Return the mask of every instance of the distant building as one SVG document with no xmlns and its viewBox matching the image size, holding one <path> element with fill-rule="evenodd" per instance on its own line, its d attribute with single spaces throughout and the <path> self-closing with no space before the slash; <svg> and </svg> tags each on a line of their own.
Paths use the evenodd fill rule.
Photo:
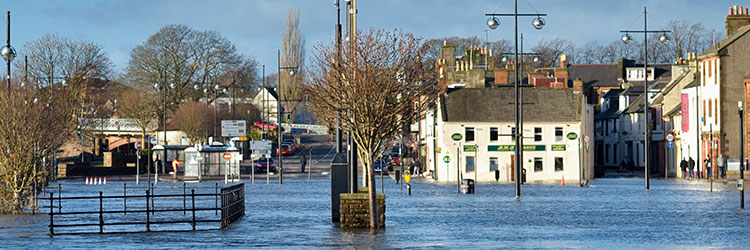
<svg viewBox="0 0 750 250">
<path fill-rule="evenodd" d="M 269 121 L 274 123 L 278 123 L 278 106 L 277 104 L 278 96 L 276 92 L 273 88 L 269 87 L 262 87 L 258 93 L 252 98 L 251 103 L 257 107 L 261 112 L 261 120 Z"/>
</svg>

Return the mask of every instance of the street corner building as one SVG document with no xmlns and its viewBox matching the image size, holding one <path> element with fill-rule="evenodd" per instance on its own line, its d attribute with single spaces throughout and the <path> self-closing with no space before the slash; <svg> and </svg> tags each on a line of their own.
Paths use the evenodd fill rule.
<svg viewBox="0 0 750 250">
<path fill-rule="evenodd" d="M 506 87 L 499 88 L 465 88 L 449 91 L 441 97 L 436 124 L 436 158 L 439 160 L 434 178 L 440 181 L 455 181 L 459 179 L 475 179 L 479 182 L 515 182 L 515 142 L 512 136 L 515 126 L 515 89 Z M 579 90 L 568 88 L 523 88 L 523 104 L 522 108 L 523 132 L 522 168 L 527 182 L 558 182 L 564 179 L 571 181 L 594 179 L 593 150 L 587 140 L 593 137 L 593 106 L 587 103 L 585 95 Z"/>
</svg>

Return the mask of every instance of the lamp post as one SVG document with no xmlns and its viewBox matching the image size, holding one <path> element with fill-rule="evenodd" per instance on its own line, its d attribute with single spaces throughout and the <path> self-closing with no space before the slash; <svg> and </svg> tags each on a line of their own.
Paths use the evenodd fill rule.
<svg viewBox="0 0 750 250">
<path fill-rule="evenodd" d="M 521 165 L 523 161 L 520 156 L 522 151 L 522 141 L 523 135 L 521 125 L 521 107 L 520 78 L 520 73 L 518 70 L 514 70 L 516 80 L 514 84 L 515 94 L 515 131 L 512 136 L 515 138 L 515 146 L 514 150 L 515 158 L 515 182 L 516 198 L 520 197 L 521 181 Z M 499 27 L 500 23 L 496 16 L 513 16 L 515 21 L 514 28 L 515 37 L 514 41 L 515 47 L 515 61 L 518 62 L 519 60 L 518 21 L 518 16 L 533 16 L 537 17 L 531 22 L 535 29 L 540 30 L 545 26 L 546 22 L 541 17 L 547 15 L 542 13 L 530 14 L 518 14 L 518 0 L 515 0 L 514 13 L 510 14 L 500 14 L 494 13 L 485 15 L 490 17 L 487 22 L 488 27 L 493 30 Z"/>
<path fill-rule="evenodd" d="M 743 105 L 743 101 L 738 101 L 738 112 L 740 123 L 740 167 L 739 171 L 740 173 L 740 177 L 738 181 L 738 186 L 740 193 L 740 208 L 744 210 L 744 170 L 745 166 L 744 153 L 744 134 Z"/>
<path fill-rule="evenodd" d="M 289 66 L 281 67 L 280 60 L 280 50 L 277 50 L 277 97 L 278 95 L 277 102 L 278 128 L 277 139 L 278 143 L 277 150 L 278 148 L 279 170 L 278 169 L 279 177 L 279 184 L 283 184 L 283 166 L 281 146 L 283 139 L 282 128 L 281 123 L 282 125 L 283 111 L 281 99 L 282 99 L 281 82 L 280 84 L 281 79 L 280 75 L 282 70 L 290 70 L 290 76 L 294 76 L 298 67 L 296 66 Z"/>
<path fill-rule="evenodd" d="M 177 86 L 173 83 L 168 85 L 170 86 L 168 88 L 166 83 L 161 86 L 157 83 L 153 85 L 158 91 L 160 87 L 162 87 L 163 97 L 163 130 L 164 140 L 163 145 L 168 145 L 167 134 L 167 97 L 169 88 L 174 88 Z M 162 170 L 163 170 L 167 163 L 166 154 L 166 148 L 165 150 L 162 161 Z M 156 169 L 156 173 L 160 170 Z M 157 181 L 158 183 L 158 180 L 154 180 Z"/>
<path fill-rule="evenodd" d="M 649 138 L 650 129 L 649 126 L 649 118 L 648 111 L 649 107 L 648 102 L 649 95 L 648 88 L 649 90 L 648 79 L 648 43 L 648 33 L 659 33 L 663 34 L 658 38 L 662 43 L 667 44 L 669 43 L 669 39 L 666 34 L 671 31 L 663 30 L 648 30 L 647 21 L 647 10 L 644 5 L 644 30 L 639 31 L 635 30 L 621 30 L 620 33 L 625 33 L 620 39 L 626 44 L 630 43 L 633 40 L 629 33 L 643 32 L 644 36 L 644 64 L 643 68 L 644 72 L 644 99 L 644 117 L 643 121 L 644 125 L 644 172 L 645 188 L 647 191 L 650 187 L 649 178 Z"/>
<path fill-rule="evenodd" d="M 7 71 L 6 75 L 7 85 L 8 97 L 10 97 L 11 85 L 11 63 L 15 57 L 16 53 L 15 49 L 11 46 L 10 41 L 10 10 L 7 13 L 7 40 L 6 44 L 0 51 L 0 53 L 5 60 L 7 64 Z"/>
</svg>

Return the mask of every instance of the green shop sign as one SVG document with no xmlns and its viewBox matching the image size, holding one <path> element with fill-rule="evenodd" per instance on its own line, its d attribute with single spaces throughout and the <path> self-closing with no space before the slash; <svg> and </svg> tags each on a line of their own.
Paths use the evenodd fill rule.
<svg viewBox="0 0 750 250">
<path fill-rule="evenodd" d="M 578 135 L 576 133 L 572 132 L 571 132 L 567 134 L 567 138 L 570 140 L 574 140 L 578 138 Z"/>
<path fill-rule="evenodd" d="M 477 145 L 464 145 L 463 148 L 465 152 L 476 152 L 478 147 Z"/>
<path fill-rule="evenodd" d="M 451 159 L 449 155 L 448 157 L 447 155 L 443 157 L 443 161 L 446 163 L 450 163 Z"/>
<path fill-rule="evenodd" d="M 551 151 L 565 151 L 566 149 L 566 145 L 551 145 Z"/>
<path fill-rule="evenodd" d="M 488 151 L 492 152 L 493 151 L 514 151 L 515 149 L 515 145 L 489 145 L 488 147 Z M 546 146 L 544 145 L 524 145 L 523 147 L 523 151 L 546 151 Z"/>
<path fill-rule="evenodd" d="M 452 134 L 451 138 L 453 139 L 451 140 L 458 141 L 462 140 L 462 135 L 459 133 L 455 133 L 453 134 Z"/>
</svg>

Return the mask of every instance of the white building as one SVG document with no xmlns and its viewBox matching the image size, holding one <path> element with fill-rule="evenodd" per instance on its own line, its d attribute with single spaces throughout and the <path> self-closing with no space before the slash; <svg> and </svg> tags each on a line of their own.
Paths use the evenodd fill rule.
<svg viewBox="0 0 750 250">
<path fill-rule="evenodd" d="M 499 181 L 509 182 L 514 181 L 514 140 L 510 135 L 515 125 L 515 114 L 513 102 L 515 94 L 513 88 L 487 88 L 485 89 L 461 89 L 449 92 L 441 98 L 436 129 L 437 142 L 436 153 L 438 161 L 435 178 L 440 181 L 455 181 L 460 178 L 475 179 L 480 182 L 496 181 L 495 171 L 499 172 Z M 593 141 L 584 144 L 584 138 L 593 138 L 593 107 L 586 103 L 586 98 L 578 91 L 570 89 L 544 89 L 530 88 L 524 90 L 524 102 L 533 104 L 524 105 L 523 120 L 524 137 L 523 167 L 526 171 L 526 180 L 530 182 L 541 181 L 559 181 L 564 178 L 571 181 L 594 178 L 593 155 Z"/>
<path fill-rule="evenodd" d="M 278 109 L 277 100 L 278 96 L 274 89 L 269 87 L 264 87 L 252 98 L 251 103 L 257 107 L 261 112 L 261 119 L 264 120 L 276 123 L 278 122 Z"/>
</svg>

